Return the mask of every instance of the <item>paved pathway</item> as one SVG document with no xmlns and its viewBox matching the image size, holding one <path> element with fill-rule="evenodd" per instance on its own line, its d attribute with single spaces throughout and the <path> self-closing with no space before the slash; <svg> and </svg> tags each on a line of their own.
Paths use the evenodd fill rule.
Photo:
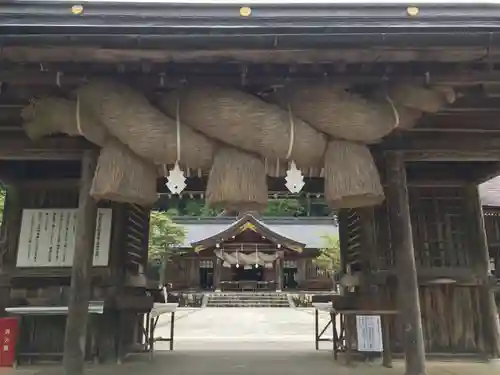
<svg viewBox="0 0 500 375">
<path fill-rule="evenodd" d="M 259 375 L 273 374 L 280 375 L 404 375 L 403 363 L 397 362 L 394 369 L 386 369 L 377 364 L 368 364 L 362 363 L 349 368 L 333 360 L 329 343 L 322 343 L 323 350 L 316 352 L 314 348 L 314 316 L 312 310 L 274 309 L 241 309 L 237 308 L 225 309 L 206 308 L 199 310 L 182 310 L 177 315 L 175 352 L 167 352 L 168 343 L 158 343 L 158 351 L 152 363 L 143 355 L 130 358 L 121 366 L 103 365 L 86 370 L 88 375 Z M 431 362 L 428 375 L 500 375 L 500 365 L 471 363 L 441 363 Z M 13 373 L 0 371 L 0 375 L 62 375 L 60 368 L 31 368 L 27 370 L 19 370 Z M 165 316 L 160 322 L 159 334 L 167 335 L 169 330 L 169 319 Z M 324 314 L 321 318 L 323 325 L 328 319 Z"/>
<path fill-rule="evenodd" d="M 253 349 L 257 348 L 256 343 L 268 344 L 273 343 L 281 343 L 275 347 L 279 349 L 284 344 L 294 345 L 306 349 L 314 349 L 314 319 L 313 310 L 298 310 L 286 308 L 205 308 L 189 314 L 180 316 L 176 321 L 175 333 L 176 349 L 184 350 L 195 349 L 207 342 L 221 347 L 226 346 L 233 349 L 244 349 L 251 348 L 254 342 Z M 156 330 L 159 335 L 168 336 L 168 317 L 164 316 L 159 323 L 161 327 Z M 158 343 L 157 348 L 161 350 L 168 348 L 168 343 Z M 326 324 L 328 320 L 327 314 L 321 314 L 321 324 Z M 331 329 L 328 333 L 331 338 Z"/>
<path fill-rule="evenodd" d="M 100 366 L 96 368 L 89 368 L 85 374 L 90 375 L 233 375 L 347 375 L 404 375 L 403 363 L 396 363 L 394 369 L 386 369 L 376 364 L 358 364 L 353 367 L 347 367 L 333 361 L 331 354 L 327 352 L 281 351 L 277 352 L 273 351 L 211 351 L 206 349 L 202 351 L 178 351 L 158 355 L 151 363 L 143 356 L 136 358 L 132 358 L 127 362 L 119 366 Z M 428 375 L 500 375 L 500 366 L 491 364 L 451 363 L 443 363 L 431 362 L 428 366 Z M 14 373 L 0 373 L 2 375 L 64 375 L 60 369 L 48 369 L 32 370 Z"/>
</svg>

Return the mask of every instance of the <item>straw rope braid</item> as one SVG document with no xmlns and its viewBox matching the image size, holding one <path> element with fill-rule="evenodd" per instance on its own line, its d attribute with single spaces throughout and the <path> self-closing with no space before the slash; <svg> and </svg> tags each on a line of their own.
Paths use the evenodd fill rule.
<svg viewBox="0 0 500 375">
<path fill-rule="evenodd" d="M 399 113 L 394 103 L 391 98 L 387 95 L 386 98 L 387 101 L 390 105 L 392 109 L 395 120 L 395 123 L 393 127 L 394 129 L 398 127 L 400 123 L 400 118 Z"/>
<path fill-rule="evenodd" d="M 177 151 L 176 163 L 177 165 L 180 160 L 181 156 L 181 152 L 180 131 L 180 103 L 179 99 L 177 99 L 176 108 L 176 145 Z M 167 177 L 168 175 L 167 166 L 165 163 L 163 166 L 164 176 Z"/>
<path fill-rule="evenodd" d="M 177 145 L 176 143 L 177 149 L 177 158 L 176 162 L 177 164 L 180 160 L 181 156 L 181 151 L 180 132 L 180 102 L 179 98 L 177 98 L 176 109 L 176 138 Z"/>
<path fill-rule="evenodd" d="M 78 95 L 77 94 L 76 110 L 75 112 L 77 129 L 78 133 L 82 136 L 84 136 L 84 135 L 81 128 L 80 111 L 80 99 Z"/>
<path fill-rule="evenodd" d="M 58 71 L 57 70 L 56 79 L 56 84 L 60 89 L 61 87 L 61 77 L 63 73 L 62 73 Z"/>
</svg>

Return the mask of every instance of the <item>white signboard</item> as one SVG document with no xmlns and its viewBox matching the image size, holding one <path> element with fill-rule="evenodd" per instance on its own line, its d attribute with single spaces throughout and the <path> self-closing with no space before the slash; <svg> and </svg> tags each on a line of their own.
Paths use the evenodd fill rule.
<svg viewBox="0 0 500 375">
<path fill-rule="evenodd" d="M 25 209 L 23 211 L 16 267 L 72 267 L 75 245 L 76 220 L 77 209 Z M 111 229 L 112 209 L 98 209 L 94 247 L 93 266 L 107 266 L 109 259 Z"/>
<path fill-rule="evenodd" d="M 356 316 L 357 334 L 358 352 L 382 352 L 383 350 L 382 336 L 381 325 L 381 320 L 380 316 Z"/>
</svg>

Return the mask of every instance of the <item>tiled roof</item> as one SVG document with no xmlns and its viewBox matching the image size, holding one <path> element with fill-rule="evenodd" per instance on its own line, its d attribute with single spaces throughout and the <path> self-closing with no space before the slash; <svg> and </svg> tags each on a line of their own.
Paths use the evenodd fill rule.
<svg viewBox="0 0 500 375">
<path fill-rule="evenodd" d="M 500 207 L 500 175 L 484 183 L 479 186 L 479 191 L 481 199 L 482 205 L 485 206 L 496 207 Z"/>
<path fill-rule="evenodd" d="M 322 237 L 326 235 L 337 235 L 338 229 L 331 218 L 300 218 L 286 219 L 264 218 L 260 220 L 275 233 L 306 245 L 306 248 L 316 249 L 324 246 L 324 241 Z M 194 219 L 174 218 L 174 221 L 184 229 L 186 234 L 183 247 L 190 248 L 191 244 L 210 237 L 227 229 L 236 221 L 236 218 L 212 218 Z"/>
</svg>

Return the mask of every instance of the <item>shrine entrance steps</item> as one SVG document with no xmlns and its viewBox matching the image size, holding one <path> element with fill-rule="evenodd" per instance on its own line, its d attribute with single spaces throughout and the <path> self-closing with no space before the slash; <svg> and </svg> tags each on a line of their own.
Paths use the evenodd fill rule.
<svg viewBox="0 0 500 375">
<path fill-rule="evenodd" d="M 230 307 L 241 308 L 267 308 L 271 307 L 284 308 L 289 308 L 291 307 L 286 293 L 276 292 L 215 292 L 207 295 L 207 302 L 205 307 L 222 307 L 226 308 Z"/>
</svg>

